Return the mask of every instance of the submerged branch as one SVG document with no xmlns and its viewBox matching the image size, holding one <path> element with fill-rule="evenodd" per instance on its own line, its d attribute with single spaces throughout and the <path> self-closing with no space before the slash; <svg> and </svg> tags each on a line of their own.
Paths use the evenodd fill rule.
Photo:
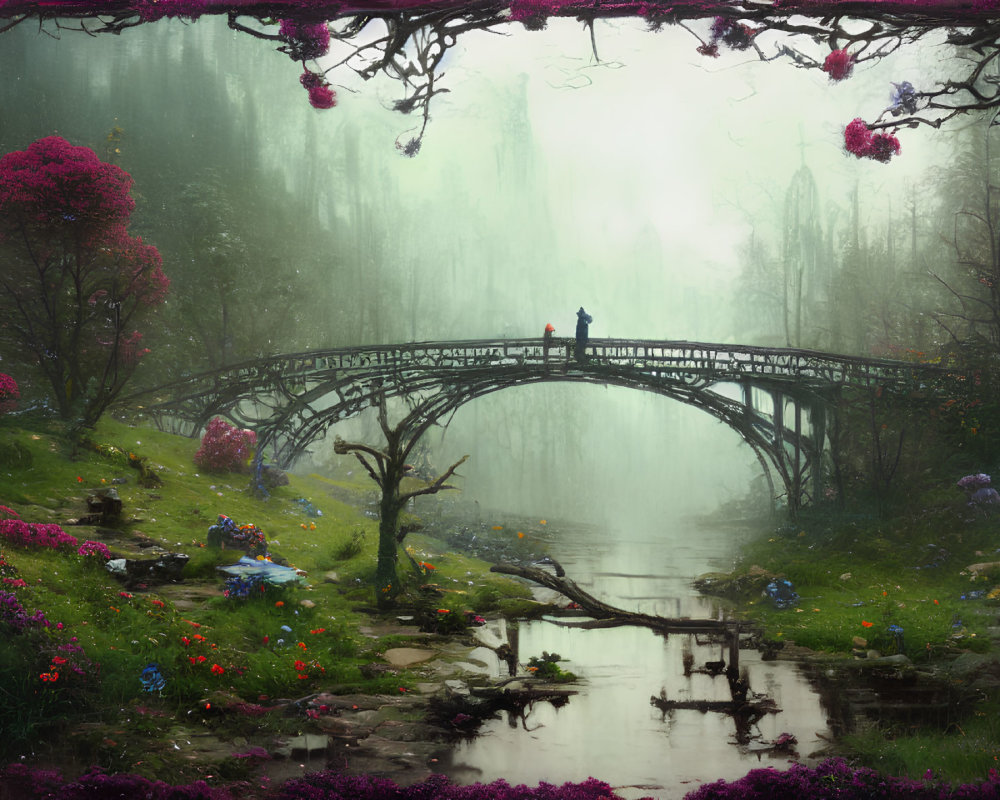
<svg viewBox="0 0 1000 800">
<path fill-rule="evenodd" d="M 491 566 L 491 572 L 516 576 L 533 582 L 558 592 L 577 604 L 596 620 L 602 621 L 594 627 L 612 627 L 622 625 L 646 627 L 663 634 L 676 633 L 704 633 L 717 634 L 732 631 L 738 635 L 741 625 L 737 622 L 712 620 L 698 620 L 687 618 L 669 618 L 623 610 L 600 601 L 582 589 L 571 579 L 555 575 L 542 569 L 507 563 Z"/>
</svg>

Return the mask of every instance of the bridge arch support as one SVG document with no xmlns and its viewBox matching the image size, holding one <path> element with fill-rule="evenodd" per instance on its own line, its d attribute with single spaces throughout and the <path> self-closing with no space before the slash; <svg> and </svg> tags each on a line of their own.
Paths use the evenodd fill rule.
<svg viewBox="0 0 1000 800">
<path fill-rule="evenodd" d="M 578 359 L 573 340 L 510 339 L 502 340 L 406 344 L 326 350 L 277 356 L 194 376 L 146 394 L 146 412 L 180 423 L 190 435 L 198 432 L 216 415 L 257 431 L 260 449 L 269 448 L 273 463 L 287 467 L 331 427 L 390 397 L 404 398 L 407 410 L 397 429 L 413 439 L 471 400 L 511 387 L 553 382 L 573 382 L 616 386 L 651 392 L 700 408 L 734 429 L 755 453 L 772 488 L 772 497 L 783 496 L 792 512 L 821 494 L 828 408 L 842 385 L 912 379 L 913 365 L 795 350 L 670 341 L 594 339 Z M 161 395 L 148 403 L 149 393 Z"/>
</svg>

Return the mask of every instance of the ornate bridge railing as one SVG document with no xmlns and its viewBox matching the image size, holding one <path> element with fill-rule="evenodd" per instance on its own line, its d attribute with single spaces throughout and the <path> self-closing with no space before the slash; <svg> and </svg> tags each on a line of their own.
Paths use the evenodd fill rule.
<svg viewBox="0 0 1000 800">
<path fill-rule="evenodd" d="M 411 412 L 404 422 L 417 433 L 471 399 L 512 386 L 555 381 L 570 381 L 622 386 L 658 393 L 701 408 L 732 426 L 753 449 L 774 489 L 770 468 L 778 473 L 791 506 L 819 492 L 827 410 L 831 398 L 841 386 L 904 385 L 919 386 L 942 368 L 899 361 L 860 358 L 802 350 L 676 341 L 592 339 L 578 359 L 574 340 L 534 338 L 417 343 L 329 349 L 273 356 L 191 376 L 127 398 L 158 418 L 171 420 L 175 428 L 194 436 L 217 414 L 257 431 L 261 447 L 269 447 L 273 462 L 286 467 L 313 441 L 338 421 L 355 415 L 385 397 L 404 397 Z"/>
</svg>

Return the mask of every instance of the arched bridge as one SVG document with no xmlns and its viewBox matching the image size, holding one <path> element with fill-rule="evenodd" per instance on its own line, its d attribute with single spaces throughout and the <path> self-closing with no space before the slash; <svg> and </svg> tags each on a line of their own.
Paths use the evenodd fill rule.
<svg viewBox="0 0 1000 800">
<path fill-rule="evenodd" d="M 573 340 L 534 338 L 416 343 L 331 349 L 273 356 L 190 377 L 128 398 L 133 404 L 142 403 L 145 412 L 187 434 L 196 435 L 216 415 L 257 432 L 259 449 L 269 448 L 272 463 L 286 467 L 331 426 L 389 397 L 404 397 L 409 413 L 401 423 L 403 434 L 414 437 L 470 400 L 505 388 L 556 381 L 620 386 L 661 394 L 705 410 L 737 431 L 755 452 L 774 490 L 772 470 L 778 475 L 791 507 L 819 493 L 829 404 L 841 386 L 918 385 L 939 368 L 903 362 L 860 358 L 803 350 L 672 341 L 592 339 L 579 358 Z"/>
</svg>

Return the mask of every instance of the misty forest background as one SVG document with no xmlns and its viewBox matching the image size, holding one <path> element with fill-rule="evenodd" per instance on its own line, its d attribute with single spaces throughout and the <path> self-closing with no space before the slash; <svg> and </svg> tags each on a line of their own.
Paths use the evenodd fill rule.
<svg viewBox="0 0 1000 800">
<path fill-rule="evenodd" d="M 857 160 L 843 152 L 842 126 L 888 98 L 891 80 L 934 78 L 948 49 L 903 53 L 834 87 L 821 73 L 749 61 L 744 53 L 705 60 L 682 31 L 646 32 L 639 21 L 599 22 L 595 63 L 587 34 L 574 22 L 554 19 L 543 33 L 512 26 L 510 37 L 474 33 L 447 58 L 448 93 L 437 97 L 421 153 L 409 160 L 393 145 L 416 121 L 390 110 L 395 88 L 387 81 L 364 84 L 334 72 L 339 107 L 322 113 L 309 108 L 295 65 L 263 43 L 231 32 L 220 19 L 189 25 L 167 20 L 116 36 L 50 38 L 24 25 L 4 34 L 0 60 L 0 153 L 24 148 L 38 137 L 58 134 L 127 170 L 135 179 L 132 231 L 160 250 L 172 289 L 157 317 L 137 379 L 144 386 L 274 352 L 404 341 L 540 336 L 546 322 L 570 337 L 580 304 L 596 317 L 590 335 L 785 346 L 894 358 L 932 358 L 973 337 L 995 352 L 1000 322 L 973 326 L 961 294 L 997 301 L 990 224 L 998 222 L 986 188 L 1000 178 L 1000 146 L 986 121 L 966 120 L 946 131 L 902 132 L 903 154 L 890 165 Z M 503 392 L 468 405 L 428 441 L 433 462 L 445 465 L 468 451 L 463 494 L 487 508 L 589 518 L 604 524 L 648 524 L 666 510 L 701 511 L 761 488 L 756 460 L 735 434 L 696 409 L 628 390 L 556 384 Z M 18 371 L 17 353 L 4 344 L 3 363 L 30 403 L 33 387 Z M 334 468 L 333 447 L 317 443 L 307 467 Z"/>
</svg>

